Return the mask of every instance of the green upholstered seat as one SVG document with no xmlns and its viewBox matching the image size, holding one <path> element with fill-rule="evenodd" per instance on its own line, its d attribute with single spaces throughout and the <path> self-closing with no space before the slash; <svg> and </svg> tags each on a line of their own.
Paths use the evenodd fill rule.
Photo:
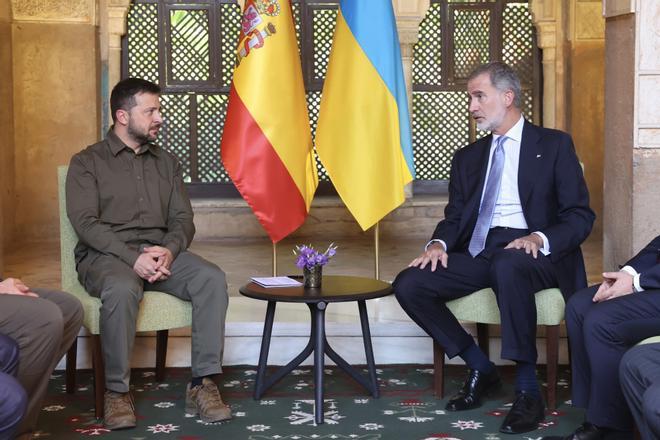
<svg viewBox="0 0 660 440">
<path fill-rule="evenodd" d="M 649 344 L 654 343 L 660 343 L 660 336 L 654 336 L 645 339 L 639 342 L 637 345 Z"/>
<path fill-rule="evenodd" d="M 447 306 L 459 321 L 465 321 L 488 324 L 500 324 L 500 316 L 495 295 L 492 289 L 486 288 L 461 298 L 447 302 Z M 565 303 L 562 295 L 559 289 L 555 288 L 538 291 L 535 296 L 537 312 L 537 325 L 559 325 L 564 318 L 564 313 Z"/>
<path fill-rule="evenodd" d="M 74 257 L 74 249 L 78 239 L 66 213 L 66 202 L 65 183 L 68 166 L 59 166 L 58 173 L 61 262 L 61 276 L 62 290 L 73 294 L 81 301 L 84 311 L 83 325 L 92 335 L 92 354 L 96 409 L 96 416 L 101 417 L 103 413 L 103 395 L 105 388 L 105 382 L 99 335 L 101 301 L 97 298 L 89 295 L 78 281 Z M 163 380 L 167 345 L 168 330 L 190 326 L 192 322 L 192 306 L 190 302 L 181 300 L 172 295 L 156 291 L 146 291 L 140 306 L 137 319 L 137 332 L 157 331 L 156 380 Z M 75 342 L 67 355 L 67 392 L 72 392 L 75 388 L 75 377 L 77 344 Z"/>
</svg>

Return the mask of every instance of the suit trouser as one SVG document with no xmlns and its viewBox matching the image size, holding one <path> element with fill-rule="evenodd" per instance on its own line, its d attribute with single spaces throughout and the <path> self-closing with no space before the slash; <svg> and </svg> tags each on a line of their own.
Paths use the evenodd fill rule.
<svg viewBox="0 0 660 440">
<path fill-rule="evenodd" d="M 424 269 L 413 267 L 407 268 L 398 275 L 393 284 L 396 297 L 402 307 L 413 320 L 442 346 L 449 357 L 454 357 L 475 342 L 445 305 L 447 301 L 462 297 L 484 288 L 491 287 L 495 292 L 501 316 L 502 358 L 525 362 L 536 363 L 536 309 L 534 293 L 540 290 L 557 286 L 555 268 L 548 258 L 539 253 L 537 260 L 522 250 L 502 248 L 514 239 L 527 234 L 526 230 L 496 228 L 489 231 L 485 251 L 474 258 L 467 253 L 448 253 L 448 268 L 441 267 L 439 263 L 435 272 L 430 271 L 430 264 Z"/>
<path fill-rule="evenodd" d="M 130 362 L 135 337 L 137 314 L 144 290 L 153 290 L 165 292 L 192 303 L 192 336 L 191 353 L 192 375 L 198 377 L 220 373 L 224 342 L 225 319 L 228 302 L 227 286 L 224 272 L 217 266 L 190 252 L 184 251 L 177 256 L 170 267 L 171 275 L 167 280 L 149 283 L 140 278 L 132 268 L 118 258 L 108 255 L 98 254 L 88 261 L 83 260 L 78 267 L 84 287 L 92 295 L 99 297 L 102 302 L 100 313 L 100 335 L 105 366 L 106 388 L 116 392 L 129 392 Z"/>
<path fill-rule="evenodd" d="M 638 428 L 644 440 L 660 439 L 660 343 L 642 345 L 631 348 L 622 358 L 620 368 L 620 380 L 622 389 Z"/>
<path fill-rule="evenodd" d="M 660 331 L 660 291 L 648 291 L 641 293 L 627 295 L 598 303 L 591 301 L 599 286 L 591 286 L 574 294 L 568 302 L 566 312 L 566 321 L 571 351 L 572 377 L 572 404 L 587 409 L 586 420 L 596 425 L 626 431 L 632 429 L 632 420 L 624 399 L 619 382 L 619 365 L 625 352 L 639 341 Z"/>
<path fill-rule="evenodd" d="M 0 334 L 0 440 L 10 439 L 15 430 L 25 413 L 27 406 L 27 396 L 24 390 L 15 377 L 18 371 L 19 351 L 18 344 L 12 339 L 5 335 Z"/>
<path fill-rule="evenodd" d="M 69 348 L 79 332 L 83 316 L 82 307 L 78 299 L 67 293 L 40 289 L 31 289 L 38 294 L 39 298 L 15 295 L 0 295 L 0 332 L 10 337 L 18 344 L 19 350 L 18 372 L 17 377 L 29 397 L 26 413 L 15 433 L 22 434 L 34 430 L 50 376 L 59 361 Z"/>
</svg>

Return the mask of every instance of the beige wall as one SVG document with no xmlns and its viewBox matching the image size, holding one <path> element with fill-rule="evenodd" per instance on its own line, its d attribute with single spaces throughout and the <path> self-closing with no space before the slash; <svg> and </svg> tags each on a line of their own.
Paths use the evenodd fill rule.
<svg viewBox="0 0 660 440">
<path fill-rule="evenodd" d="M 0 2 L 0 123 L 0 273 L 2 273 L 4 264 L 3 252 L 4 244 L 8 241 L 11 223 L 11 197 L 13 193 L 13 130 L 12 67 L 11 27 L 10 23 L 11 15 L 10 4 L 6 2 Z"/>
<path fill-rule="evenodd" d="M 579 157 L 585 168 L 585 175 L 590 195 L 590 204 L 597 216 L 591 236 L 601 236 L 603 220 L 603 184 L 605 97 L 605 21 L 602 15 L 602 5 L 600 1 L 571 0 L 569 12 L 569 29 L 570 49 L 568 57 L 569 73 L 569 90 L 567 114 L 569 119 L 569 130 L 573 137 Z"/>
<path fill-rule="evenodd" d="M 607 110 L 605 116 L 605 135 L 604 190 L 607 196 L 604 200 L 604 249 L 603 264 L 605 269 L 614 269 L 616 265 L 624 262 L 632 255 L 633 219 L 633 148 L 635 80 L 635 14 L 628 14 L 607 19 L 606 30 L 606 43 L 605 70 L 606 79 L 605 104 Z"/>
<path fill-rule="evenodd" d="M 15 21 L 12 26 L 13 34 L 14 117 L 15 135 L 15 184 L 16 190 L 14 235 L 24 241 L 50 239 L 58 236 L 58 218 L 56 176 L 56 165 L 68 163 L 71 155 L 96 140 L 98 133 L 98 89 L 96 27 L 92 24 L 21 21 Z"/>
</svg>

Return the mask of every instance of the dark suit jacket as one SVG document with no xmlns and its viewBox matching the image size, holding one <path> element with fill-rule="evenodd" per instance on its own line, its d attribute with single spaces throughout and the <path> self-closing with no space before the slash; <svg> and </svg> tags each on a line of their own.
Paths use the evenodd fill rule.
<svg viewBox="0 0 660 440">
<path fill-rule="evenodd" d="M 629 260 L 626 264 L 634 268 L 640 275 L 640 284 L 643 289 L 648 290 L 656 290 L 660 289 L 660 263 L 658 260 L 660 249 L 660 235 L 654 239 L 644 248 L 639 253 Z M 660 321 L 659 317 L 641 318 L 637 316 L 624 322 L 618 324 L 618 329 L 621 339 L 626 343 L 633 345 L 646 338 L 660 334 Z M 660 297 L 656 295 L 647 297 L 648 301 L 656 302 L 660 301 Z M 635 293 L 634 295 L 646 295 L 647 293 Z M 624 302 L 626 297 L 623 297 Z"/>
<path fill-rule="evenodd" d="M 524 215 L 530 231 L 541 231 L 548 238 L 551 253 L 549 257 L 557 269 L 558 284 L 565 298 L 577 290 L 586 286 L 586 275 L 580 245 L 590 233 L 596 215 L 589 207 L 589 198 L 581 167 L 576 155 L 571 137 L 565 132 L 539 127 L 525 121 L 522 134 L 518 175 L 519 194 Z M 456 152 L 452 162 L 449 186 L 449 202 L 445 209 L 445 218 L 438 223 L 432 238 L 446 241 L 448 252 L 466 252 L 476 222 L 487 169 L 492 136 L 488 135 Z"/>
<path fill-rule="evenodd" d="M 660 289 L 660 263 L 658 259 L 660 252 L 660 236 L 657 236 L 644 248 L 636 255 L 625 264 L 634 268 L 640 275 L 640 284 L 642 288 L 646 290 L 655 289 Z"/>
</svg>

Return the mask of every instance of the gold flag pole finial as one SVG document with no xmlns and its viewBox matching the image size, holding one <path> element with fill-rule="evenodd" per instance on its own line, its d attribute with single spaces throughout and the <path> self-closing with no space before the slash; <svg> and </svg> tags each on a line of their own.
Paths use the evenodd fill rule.
<svg viewBox="0 0 660 440">
<path fill-rule="evenodd" d="M 374 238 L 375 260 L 375 278 L 379 280 L 380 278 L 380 272 L 379 261 L 380 257 L 379 240 L 379 223 L 378 221 L 375 225 L 374 232 Z"/>
</svg>

